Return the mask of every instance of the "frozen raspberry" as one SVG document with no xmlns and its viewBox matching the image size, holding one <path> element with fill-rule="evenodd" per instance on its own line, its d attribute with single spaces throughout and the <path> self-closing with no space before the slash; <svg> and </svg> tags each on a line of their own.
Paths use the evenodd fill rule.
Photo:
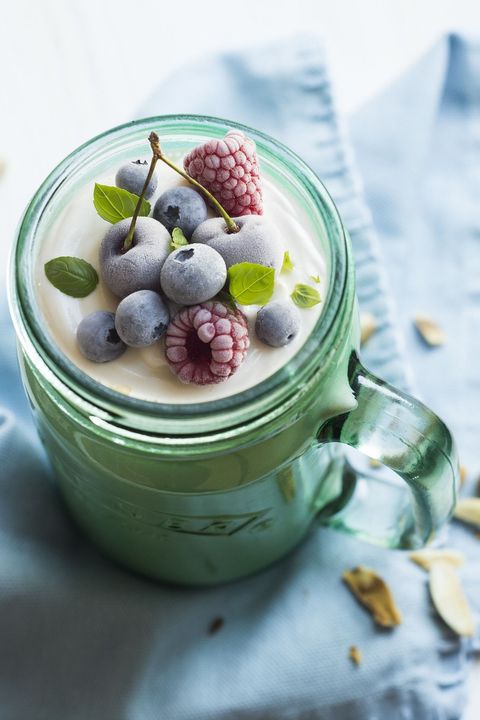
<svg viewBox="0 0 480 720">
<path fill-rule="evenodd" d="M 184 159 L 184 167 L 187 173 L 207 188 L 222 205 L 231 216 L 238 216 L 255 214 L 259 215 L 263 214 L 262 193 L 255 142 L 236 130 L 230 130 L 223 139 L 211 139 L 206 143 L 193 149 Z"/>
<path fill-rule="evenodd" d="M 181 382 L 202 385 L 219 383 L 229 378 L 243 362 L 250 344 L 246 318 L 238 309 L 234 310 L 217 301 L 210 301 L 198 305 L 181 309 L 168 326 L 166 334 L 166 357 L 171 368 Z"/>
</svg>

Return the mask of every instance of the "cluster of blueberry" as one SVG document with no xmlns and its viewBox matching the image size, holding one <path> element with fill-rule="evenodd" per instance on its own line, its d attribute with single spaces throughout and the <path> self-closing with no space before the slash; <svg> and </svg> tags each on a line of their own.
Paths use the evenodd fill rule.
<svg viewBox="0 0 480 720">
<path fill-rule="evenodd" d="M 163 159 L 194 186 L 179 186 L 168 189 L 159 196 L 154 205 L 152 216 L 128 217 L 112 225 L 101 242 L 99 258 L 101 279 L 110 291 L 120 299 L 116 312 L 96 311 L 83 319 L 77 329 L 77 340 L 81 352 L 93 362 L 106 362 L 119 357 L 128 346 L 139 348 L 149 346 L 164 336 L 167 361 L 179 380 L 186 383 L 209 384 L 223 381 L 233 374 L 245 358 L 249 345 L 248 321 L 229 295 L 225 301 L 219 297 L 229 278 L 229 269 L 244 262 L 279 272 L 283 255 L 263 214 L 261 187 L 254 142 L 238 132 L 230 132 L 222 139 L 212 140 L 189 153 L 184 160 L 184 171 L 176 167 L 155 149 L 152 164 L 139 161 L 127 163 L 116 173 L 116 186 L 139 196 L 138 205 L 156 192 L 158 180 L 153 171 L 156 160 Z M 291 302 L 270 302 L 259 309 L 254 330 L 261 341 L 273 347 L 284 346 L 294 338 L 300 328 L 300 314 Z M 209 219 L 206 198 L 222 214 Z M 180 231 L 181 243 L 172 250 L 172 238 Z M 233 219 L 226 214 L 225 205 L 237 215 Z"/>
</svg>

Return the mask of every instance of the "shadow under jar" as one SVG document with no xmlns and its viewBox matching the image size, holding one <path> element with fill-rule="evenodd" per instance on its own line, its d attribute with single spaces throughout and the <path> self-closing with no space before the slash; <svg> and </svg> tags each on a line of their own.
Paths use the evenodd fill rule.
<svg viewBox="0 0 480 720">
<path fill-rule="evenodd" d="M 346 532 L 391 547 L 410 547 L 430 541 L 449 518 L 455 502 L 458 466 L 453 439 L 442 421 L 425 406 L 371 375 L 358 361 L 359 330 L 351 249 L 345 228 L 328 193 L 313 172 L 291 151 L 265 135 L 232 122 L 199 116 L 166 116 L 139 121 L 116 128 L 86 143 L 63 161 L 43 183 L 23 215 L 13 253 L 9 289 L 10 306 L 18 340 L 20 367 L 36 423 L 64 499 L 76 521 L 105 553 L 132 569 L 158 579 L 190 585 L 214 584 L 236 579 L 262 569 L 291 550 L 306 535 L 315 517 Z M 212 402 L 176 405 L 148 402 L 114 391 L 90 378 L 62 354 L 47 331 L 34 292 L 34 269 L 38 250 L 60 212 L 77 191 L 109 168 L 145 152 L 145 140 L 151 130 L 157 131 L 167 152 L 184 152 L 212 137 L 223 136 L 227 128 L 239 128 L 256 141 L 262 171 L 280 187 L 287 187 L 310 217 L 327 264 L 329 281 L 324 307 L 315 328 L 297 354 L 281 370 L 249 390 Z M 341 442 L 380 460 L 402 478 L 402 482 L 359 478 L 345 462 Z"/>
</svg>

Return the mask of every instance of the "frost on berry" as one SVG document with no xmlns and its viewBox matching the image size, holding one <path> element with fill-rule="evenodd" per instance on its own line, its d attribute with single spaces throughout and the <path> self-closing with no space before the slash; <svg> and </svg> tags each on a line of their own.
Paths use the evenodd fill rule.
<svg viewBox="0 0 480 720">
<path fill-rule="evenodd" d="M 187 173 L 207 188 L 223 206 L 228 213 L 234 217 L 253 214 L 263 215 L 262 191 L 255 145 L 252 139 L 247 138 L 239 131 L 232 130 L 222 139 L 212 139 L 203 145 L 193 149 L 184 159 L 184 167 Z"/>
<path fill-rule="evenodd" d="M 211 301 L 198 305 L 181 309 L 167 328 L 165 343 L 168 364 L 181 382 L 203 385 L 222 382 L 230 377 L 245 359 L 249 345 L 249 338 L 246 318 L 239 309 L 232 310 L 220 302 Z"/>
</svg>

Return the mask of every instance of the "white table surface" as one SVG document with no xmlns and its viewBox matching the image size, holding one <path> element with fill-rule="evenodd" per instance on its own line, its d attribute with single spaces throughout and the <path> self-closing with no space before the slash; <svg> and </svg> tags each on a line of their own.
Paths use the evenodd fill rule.
<svg viewBox="0 0 480 720">
<path fill-rule="evenodd" d="M 317 33 L 326 42 L 340 109 L 348 113 L 376 93 L 426 50 L 436 38 L 449 29 L 480 34 L 480 3 L 476 0 L 291 0 L 212 0 L 176 2 L 161 0 L 17 0 L 7 3 L 0 0 L 0 159 L 6 163 L 0 179 L 1 240 L 0 245 L 0 283 L 5 267 L 9 245 L 22 209 L 39 183 L 61 158 L 92 135 L 131 119 L 131 114 L 154 87 L 176 67 L 206 52 L 242 48 L 284 37 L 297 30 Z M 477 720 L 480 715 L 480 664 L 475 667 L 470 678 L 470 706 L 464 720 Z"/>
</svg>

